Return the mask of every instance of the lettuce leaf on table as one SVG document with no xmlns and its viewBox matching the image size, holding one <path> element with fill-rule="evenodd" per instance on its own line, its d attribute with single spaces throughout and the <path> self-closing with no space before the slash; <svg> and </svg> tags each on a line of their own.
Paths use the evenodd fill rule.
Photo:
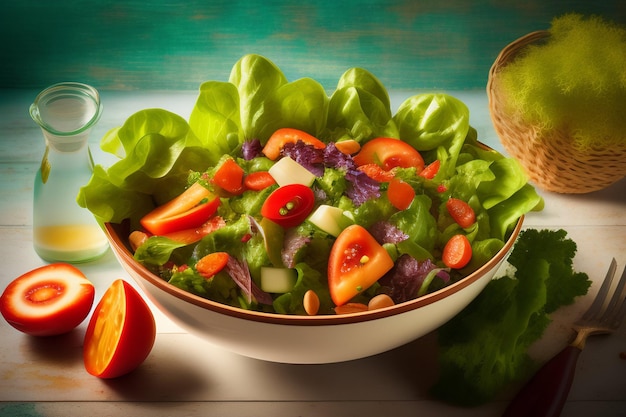
<svg viewBox="0 0 626 417">
<path fill-rule="evenodd" d="M 462 406 L 475 406 L 490 401 L 509 384 L 527 378 L 538 366 L 526 352 L 531 344 L 540 338 L 551 321 L 549 314 L 561 307 L 572 303 L 576 297 L 586 294 L 591 283 L 586 273 L 574 272 L 572 265 L 576 249 L 576 243 L 567 238 L 564 230 L 547 230 L 526 229 L 521 232 L 507 262 L 514 267 L 507 275 L 492 280 L 475 300 L 460 313 L 438 330 L 440 378 L 432 388 L 433 395 L 444 401 Z"/>
</svg>

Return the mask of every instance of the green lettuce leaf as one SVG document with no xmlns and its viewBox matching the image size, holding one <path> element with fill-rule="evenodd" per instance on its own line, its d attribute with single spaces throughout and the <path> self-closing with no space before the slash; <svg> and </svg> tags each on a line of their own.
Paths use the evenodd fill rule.
<svg viewBox="0 0 626 417">
<path fill-rule="evenodd" d="M 123 126 L 112 130 L 104 137 L 101 145 L 104 150 L 123 157 L 107 169 L 96 165 L 90 182 L 79 191 L 77 202 L 83 207 L 87 207 L 102 221 L 120 222 L 129 217 L 141 216 L 156 206 L 165 203 L 181 193 L 188 184 L 189 171 L 202 171 L 206 169 L 211 160 L 211 153 L 194 134 L 185 120 L 176 114 L 160 109 L 148 109 L 137 112 L 126 120 Z"/>
</svg>

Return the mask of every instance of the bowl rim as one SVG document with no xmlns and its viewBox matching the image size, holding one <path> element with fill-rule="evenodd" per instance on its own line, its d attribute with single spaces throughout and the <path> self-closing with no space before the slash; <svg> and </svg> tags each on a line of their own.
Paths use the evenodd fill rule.
<svg viewBox="0 0 626 417">
<path fill-rule="evenodd" d="M 120 232 L 124 226 L 118 223 L 104 222 L 104 229 L 113 250 L 118 256 L 120 263 L 124 263 L 138 276 L 152 285 L 172 296 L 213 312 L 236 318 L 265 323 L 295 326 L 312 326 L 335 325 L 364 322 L 384 318 L 411 311 L 434 303 L 458 292 L 476 282 L 504 259 L 514 244 L 521 230 L 524 219 L 522 214 L 503 246 L 492 258 L 479 268 L 465 277 L 436 291 L 414 299 L 385 308 L 361 312 L 336 315 L 319 315 L 309 316 L 262 312 L 244 309 L 223 304 L 194 294 L 174 286 L 153 273 L 143 265 L 134 259 L 127 240 L 122 240 Z"/>
</svg>

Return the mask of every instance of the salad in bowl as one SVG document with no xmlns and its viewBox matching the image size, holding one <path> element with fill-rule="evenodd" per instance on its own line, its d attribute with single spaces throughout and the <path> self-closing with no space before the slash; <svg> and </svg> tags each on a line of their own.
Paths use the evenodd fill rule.
<svg viewBox="0 0 626 417">
<path fill-rule="evenodd" d="M 123 125 L 108 132 L 102 140 L 101 149 L 119 155 L 119 161 L 109 167 L 96 166 L 91 181 L 82 188 L 77 200 L 105 224 L 126 224 L 128 247 L 135 261 L 169 285 L 198 297 L 244 311 L 291 316 L 327 316 L 362 313 L 409 302 L 446 288 L 478 270 L 502 250 L 525 212 L 541 208 L 542 200 L 531 185 L 518 162 L 482 145 L 469 121 L 469 110 L 460 100 L 443 93 L 421 93 L 409 98 L 392 114 L 388 93 L 379 80 L 365 69 L 353 68 L 344 73 L 330 96 L 314 79 L 304 78 L 290 82 L 276 65 L 260 55 L 245 55 L 233 68 L 228 81 L 205 81 L 188 120 L 162 109 L 147 109 L 131 115 Z"/>
</svg>

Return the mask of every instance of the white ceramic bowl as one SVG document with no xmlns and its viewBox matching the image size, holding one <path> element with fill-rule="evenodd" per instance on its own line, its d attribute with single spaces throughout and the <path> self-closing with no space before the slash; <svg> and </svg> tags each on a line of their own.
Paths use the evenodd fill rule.
<svg viewBox="0 0 626 417">
<path fill-rule="evenodd" d="M 457 314 L 477 296 L 492 278 L 511 249 L 521 229 L 523 221 L 522 217 L 503 248 L 485 265 L 470 275 L 440 290 L 410 301 L 379 310 L 336 316 L 297 316 L 262 313 L 235 308 L 205 299 L 175 287 L 152 273 L 133 259 L 127 240 L 128 233 L 119 225 L 106 223 L 105 228 L 113 250 L 123 267 L 136 281 L 154 304 L 170 319 L 184 329 L 224 349 L 250 357 L 275 362 L 305 364 L 341 362 L 366 357 L 387 351 L 412 341 L 436 329 Z"/>
</svg>

